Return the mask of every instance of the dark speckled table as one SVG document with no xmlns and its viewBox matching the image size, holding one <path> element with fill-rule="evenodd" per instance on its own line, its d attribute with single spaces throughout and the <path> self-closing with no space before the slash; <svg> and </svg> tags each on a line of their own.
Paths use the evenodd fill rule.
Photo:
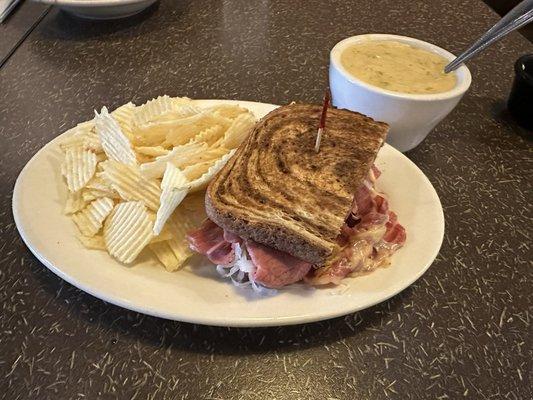
<svg viewBox="0 0 533 400">
<path fill-rule="evenodd" d="M 0 67 L 14 52 L 27 36 L 47 13 L 51 6 L 26 0 L 18 4 L 4 21 L 0 25 Z"/>
<path fill-rule="evenodd" d="M 0 396 L 5 399 L 455 399 L 530 399 L 533 375 L 531 315 L 532 293 L 531 210 L 532 150 L 529 134 L 516 126 L 505 113 L 505 100 L 513 77 L 512 62 L 533 47 L 518 34 L 513 34 L 469 63 L 474 78 L 472 88 L 454 112 L 409 156 L 429 176 L 442 200 L 447 223 L 444 245 L 434 265 L 419 281 L 389 301 L 357 314 L 309 325 L 264 329 L 224 329 L 167 321 L 130 312 L 102 302 L 65 283 L 40 264 L 24 246 L 15 229 L 11 213 L 11 193 L 16 176 L 27 161 L 43 144 L 77 122 L 89 118 L 93 109 L 104 104 L 113 107 L 131 100 L 139 103 L 163 93 L 201 98 L 233 98 L 279 103 L 295 100 L 319 101 L 326 83 L 328 50 L 345 36 L 370 32 L 387 32 L 419 37 L 458 52 L 498 19 L 481 1 L 453 0 L 440 2 L 416 0 L 364 1 L 266 0 L 164 1 L 141 15 L 118 22 L 81 22 L 53 9 L 0 71 L 0 304 Z"/>
</svg>

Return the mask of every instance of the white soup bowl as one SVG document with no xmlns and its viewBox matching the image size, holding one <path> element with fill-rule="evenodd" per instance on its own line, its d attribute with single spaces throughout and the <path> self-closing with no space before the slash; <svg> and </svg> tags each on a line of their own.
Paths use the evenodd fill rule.
<svg viewBox="0 0 533 400">
<path fill-rule="evenodd" d="M 429 43 L 409 37 L 385 34 L 366 34 L 346 38 L 335 45 L 330 54 L 329 80 L 332 97 L 332 104 L 336 107 L 356 111 L 371 117 L 376 120 L 388 123 L 390 127 L 387 142 L 402 152 L 408 151 L 420 144 L 432 129 L 453 110 L 469 87 L 471 83 L 471 74 L 467 67 L 463 65 L 456 70 L 457 83 L 451 90 L 433 94 L 409 94 L 383 89 L 364 82 L 348 72 L 341 63 L 341 55 L 346 48 L 354 44 L 369 41 L 395 41 L 403 43 L 435 53 L 451 61 L 455 58 L 453 54 L 441 48 Z"/>
</svg>

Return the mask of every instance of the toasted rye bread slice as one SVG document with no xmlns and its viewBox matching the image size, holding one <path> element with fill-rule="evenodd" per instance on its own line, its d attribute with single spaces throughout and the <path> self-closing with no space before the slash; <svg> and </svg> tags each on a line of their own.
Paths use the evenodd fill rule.
<svg viewBox="0 0 533 400">
<path fill-rule="evenodd" d="M 257 123 L 247 139 L 209 185 L 206 196 L 206 210 L 209 217 L 221 227 L 244 238 L 253 240 L 317 265 L 322 265 L 337 249 L 336 239 L 350 210 L 355 192 L 365 179 L 386 136 L 388 125 L 355 112 L 330 108 L 327 115 L 326 127 L 318 154 L 313 150 L 322 107 L 318 105 L 304 104 L 292 104 L 274 110 Z"/>
</svg>

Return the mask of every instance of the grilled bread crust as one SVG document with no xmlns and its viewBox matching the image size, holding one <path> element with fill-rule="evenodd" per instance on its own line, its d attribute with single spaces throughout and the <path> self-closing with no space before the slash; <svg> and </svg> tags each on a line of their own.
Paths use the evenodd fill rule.
<svg viewBox="0 0 533 400">
<path fill-rule="evenodd" d="M 322 106 L 310 104 L 292 104 L 278 108 L 260 120 L 235 154 L 209 185 L 206 196 L 206 213 L 215 223 L 245 239 L 250 239 L 317 265 L 322 265 L 337 249 L 336 239 L 351 208 L 354 194 L 366 177 L 387 134 L 388 125 L 355 112 L 329 108 L 319 153 L 314 152 L 314 147 Z"/>
</svg>

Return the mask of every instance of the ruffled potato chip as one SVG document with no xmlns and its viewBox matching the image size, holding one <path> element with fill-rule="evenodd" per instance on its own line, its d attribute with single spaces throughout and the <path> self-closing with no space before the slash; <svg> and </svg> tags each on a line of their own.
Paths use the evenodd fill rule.
<svg viewBox="0 0 533 400">
<path fill-rule="evenodd" d="M 202 109 L 195 106 L 188 104 L 184 104 L 186 105 L 177 106 L 174 110 L 162 117 L 158 119 L 155 123 L 163 123 L 170 124 L 174 121 L 177 121 L 202 113 Z"/>
<path fill-rule="evenodd" d="M 135 152 L 139 154 L 141 154 L 152 157 L 156 157 L 163 156 L 169 153 L 169 150 L 166 149 L 161 146 L 139 146 L 135 148 Z"/>
<path fill-rule="evenodd" d="M 97 192 L 105 194 L 105 196 L 99 196 L 101 197 L 120 198 L 120 197 L 117 191 L 113 189 L 111 185 L 102 177 L 101 173 L 96 173 L 94 177 L 89 181 L 85 187 L 85 189 L 93 190 Z"/>
<path fill-rule="evenodd" d="M 171 99 L 168 95 L 164 95 L 148 101 L 144 104 L 138 107 L 134 116 L 133 123 L 137 126 L 142 126 L 146 124 L 157 120 L 157 119 L 174 110 L 176 105 L 172 98 Z"/>
<path fill-rule="evenodd" d="M 65 155 L 65 159 L 61 167 L 62 175 L 65 177 L 68 189 L 72 192 L 77 192 L 85 186 L 95 174 L 97 161 L 96 156 L 93 152 L 85 150 L 80 147 L 71 147 L 66 150 Z"/>
<path fill-rule="evenodd" d="M 204 162 L 195 164 L 187 167 L 183 170 L 184 175 L 186 176 L 188 181 L 192 181 L 200 177 L 209 170 L 209 168 L 213 165 L 214 161 L 213 160 L 209 160 Z"/>
<path fill-rule="evenodd" d="M 207 217 L 205 210 L 205 190 L 189 194 L 185 198 L 169 219 L 168 226 L 169 231 L 177 238 L 184 237 L 186 232 L 194 229 L 201 225 L 201 224 Z"/>
<path fill-rule="evenodd" d="M 122 131 L 120 126 L 116 120 L 109 114 L 107 108 L 103 107 L 99 115 L 95 110 L 95 121 L 96 133 L 97 133 L 104 151 L 108 158 L 129 165 L 135 165 L 138 163 L 130 141 Z"/>
<path fill-rule="evenodd" d="M 95 200 L 99 197 L 106 197 L 104 196 L 97 196 L 91 191 L 83 190 L 79 192 L 83 193 L 82 194 L 82 199 L 86 204 Z"/>
<path fill-rule="evenodd" d="M 165 95 L 151 100 L 138 107 L 134 120 L 134 124 L 139 130 L 149 129 L 151 127 L 160 123 L 171 121 L 188 117 L 201 112 L 201 109 L 193 105 L 191 100 L 187 98 L 171 98 Z"/>
<path fill-rule="evenodd" d="M 64 213 L 68 215 L 75 213 L 83 209 L 88 204 L 84 200 L 82 194 L 82 190 L 75 192 L 68 192 L 67 200 L 65 204 Z"/>
<path fill-rule="evenodd" d="M 147 178 L 158 178 L 162 177 L 168 162 L 170 162 L 176 166 L 180 167 L 191 160 L 194 160 L 200 154 L 207 150 L 208 146 L 204 143 L 191 143 L 181 146 L 174 147 L 168 154 L 156 158 L 153 162 L 142 164 L 140 167 L 141 173 Z"/>
<path fill-rule="evenodd" d="M 188 160 L 185 162 L 179 162 L 179 166 L 183 168 L 194 164 L 209 161 L 215 161 L 221 158 L 231 150 L 222 148 L 211 148 L 198 154 L 194 159 Z"/>
<path fill-rule="evenodd" d="M 165 269 L 171 272 L 177 270 L 181 266 L 181 261 L 176 257 L 174 252 L 167 241 L 161 241 L 159 242 L 153 242 L 149 244 L 149 248 L 155 255 L 160 262 L 164 265 Z"/>
<path fill-rule="evenodd" d="M 101 228 L 104 221 L 111 212 L 113 210 L 114 204 L 113 200 L 108 198 L 99 198 L 89 204 L 89 206 L 79 212 L 73 214 L 72 218 L 83 236 L 90 237 L 96 235 Z"/>
<path fill-rule="evenodd" d="M 166 223 L 160 233 L 152 238 L 150 243 L 155 243 L 169 240 L 173 238 L 173 236 Z"/>
<path fill-rule="evenodd" d="M 111 115 L 116 121 L 119 125 L 122 131 L 130 140 L 133 136 L 133 119 L 136 111 L 136 107 L 134 103 L 130 102 L 123 105 L 114 110 Z"/>
<path fill-rule="evenodd" d="M 103 171 L 101 174 L 102 178 L 108 182 L 114 190 L 116 190 L 122 199 L 129 201 L 140 201 L 153 211 L 157 211 L 159 207 L 159 200 L 161 193 L 159 182 L 153 179 L 148 179 L 143 176 L 137 166 L 123 164 L 112 160 L 109 160 L 103 163 Z"/>
<path fill-rule="evenodd" d="M 84 145 L 84 137 L 81 135 L 72 135 L 62 141 L 59 146 L 60 146 L 61 150 L 65 152 L 69 149 L 74 148 L 79 148 L 83 149 Z M 74 129 L 76 128 L 71 128 Z"/>
<path fill-rule="evenodd" d="M 234 149 L 229 152 L 219 159 L 210 167 L 208 171 L 198 178 L 194 180 L 189 182 L 182 186 L 177 186 L 176 189 L 181 190 L 185 190 L 188 192 L 193 192 L 204 189 L 211 180 L 224 166 L 231 157 L 232 157 L 236 150 Z"/>
<path fill-rule="evenodd" d="M 153 231 L 155 235 L 159 234 L 167 220 L 174 211 L 181 201 L 185 198 L 187 191 L 183 190 L 175 190 L 174 187 L 182 186 L 187 183 L 187 179 L 181 170 L 170 163 L 167 163 L 166 169 L 161 184 L 161 189 L 160 204 L 154 225 Z"/>
<path fill-rule="evenodd" d="M 238 147 L 244 140 L 248 135 L 255 124 L 256 120 L 254 116 L 250 113 L 241 114 L 235 118 L 232 124 L 225 133 L 224 138 L 222 142 L 222 146 L 229 149 L 233 149 Z"/>
<path fill-rule="evenodd" d="M 182 267 L 182 266 L 188 258 L 194 254 L 194 253 L 190 248 L 187 240 L 185 236 L 182 238 L 174 238 L 166 242 L 169 246 L 178 261 L 178 268 Z"/>
<path fill-rule="evenodd" d="M 211 113 L 202 112 L 193 116 L 174 121 L 161 125 L 161 129 L 165 129 L 166 135 L 165 145 L 177 146 L 185 144 L 192 140 L 202 131 L 216 125 L 220 125 L 224 131 L 231 125 L 231 120 L 224 118 L 218 117 Z"/>
<path fill-rule="evenodd" d="M 167 242 L 174 255 L 179 262 L 179 268 L 193 253 L 188 244 L 186 237 L 187 233 L 201 225 L 206 217 L 204 202 L 205 192 L 199 192 L 188 195 L 174 212 L 167 222 L 165 229 L 168 229 L 172 234 L 173 238 Z"/>
<path fill-rule="evenodd" d="M 94 201 L 95 199 L 104 198 L 110 198 L 114 199 L 119 200 L 121 199 L 117 192 L 113 190 L 114 191 L 104 191 L 97 189 L 93 189 L 85 188 L 81 191 L 82 193 L 82 197 L 83 201 L 88 202 Z"/>
<path fill-rule="evenodd" d="M 93 250 L 106 250 L 106 247 L 105 242 L 103 236 L 99 235 L 94 235 L 96 236 L 89 237 L 81 235 L 75 235 L 85 248 Z"/>
<path fill-rule="evenodd" d="M 76 127 L 72 128 L 65 133 L 68 137 L 61 142 L 60 146 L 63 151 L 65 151 L 69 148 L 78 147 L 98 153 L 104 152 L 100 142 L 100 141 L 95 131 L 94 122 L 92 121 L 88 121 L 78 124 Z"/>
<path fill-rule="evenodd" d="M 166 149 L 173 147 L 166 144 L 166 130 L 164 129 L 156 130 L 158 129 L 150 130 L 140 130 L 135 127 L 133 133 L 132 144 L 136 147 L 153 147 L 160 146 Z"/>
<path fill-rule="evenodd" d="M 245 108 L 241 107 L 237 105 L 227 104 L 222 104 L 207 108 L 209 111 L 214 113 L 215 115 L 231 119 L 235 119 L 237 117 L 241 114 L 250 112 Z"/>
<path fill-rule="evenodd" d="M 87 136 L 94 135 L 94 123 L 91 121 L 86 121 L 88 122 L 81 123 L 65 132 L 64 135 L 68 137 L 64 138 L 59 145 L 62 150 L 65 151 L 70 148 L 75 147 L 80 147 L 84 148 L 85 141 Z"/>
<path fill-rule="evenodd" d="M 87 134 L 84 138 L 83 143 L 83 147 L 85 150 L 89 150 L 99 154 L 104 152 L 102 145 L 98 136 L 95 132 L 91 131 L 91 133 Z"/>
<path fill-rule="evenodd" d="M 195 101 L 188 97 L 184 96 L 180 97 L 171 97 L 172 101 L 176 107 L 177 106 L 191 105 L 195 104 Z"/>
<path fill-rule="evenodd" d="M 203 142 L 207 143 L 210 147 L 212 145 L 220 139 L 224 137 L 224 129 L 222 125 L 214 125 L 214 126 L 207 128 L 203 130 L 194 137 L 191 141 L 200 143 Z"/>
<path fill-rule="evenodd" d="M 135 144 L 137 146 L 155 146 L 160 145 L 165 148 L 170 148 L 188 143 L 192 138 L 200 132 L 203 129 L 191 123 L 186 123 L 182 125 L 172 122 L 159 122 L 156 124 L 148 125 L 141 128 L 136 128 L 134 132 Z M 168 136 L 180 138 L 173 140 L 168 140 Z"/>
<path fill-rule="evenodd" d="M 153 236 L 152 230 L 153 224 L 146 208 L 142 202 L 135 201 L 120 203 L 116 205 L 111 214 L 106 220 L 104 227 L 104 238 L 107 250 L 114 257 L 121 262 L 127 264 L 132 263 L 151 240 Z"/>
</svg>

